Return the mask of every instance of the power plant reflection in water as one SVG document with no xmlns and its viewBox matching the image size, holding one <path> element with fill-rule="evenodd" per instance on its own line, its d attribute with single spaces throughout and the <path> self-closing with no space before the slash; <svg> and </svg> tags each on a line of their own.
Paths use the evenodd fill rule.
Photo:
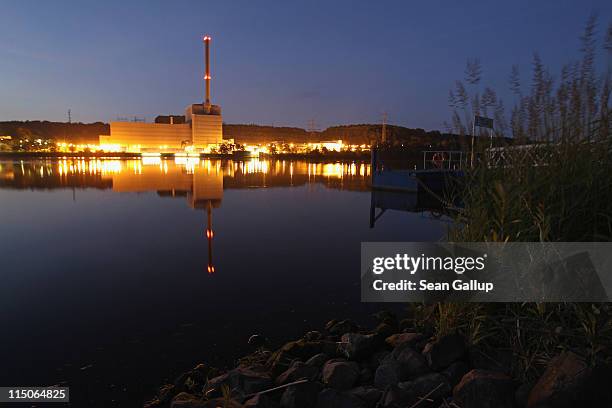
<svg viewBox="0 0 612 408">
<path fill-rule="evenodd" d="M 144 157 L 139 160 L 96 159 L 69 159 L 55 160 L 43 159 L 28 161 L 16 160 L 0 161 L 0 189 L 65 189 L 72 190 L 73 199 L 77 200 L 77 190 L 86 188 L 107 189 L 119 193 L 136 193 L 155 192 L 162 197 L 185 198 L 191 208 L 205 211 L 204 227 L 202 234 L 207 240 L 208 254 L 207 273 L 215 273 L 213 258 L 213 244 L 215 233 L 213 226 L 214 209 L 221 207 L 225 189 L 281 187 L 293 187 L 322 185 L 328 188 L 357 191 L 369 191 L 370 168 L 368 163 L 314 163 L 303 161 L 265 160 L 253 159 L 245 161 L 212 160 L 189 157 L 176 157 L 173 161 L 157 157 Z"/>
</svg>

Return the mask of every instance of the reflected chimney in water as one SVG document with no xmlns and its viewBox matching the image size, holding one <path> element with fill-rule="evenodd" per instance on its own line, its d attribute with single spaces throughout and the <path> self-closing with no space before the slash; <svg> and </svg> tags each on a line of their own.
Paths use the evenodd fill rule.
<svg viewBox="0 0 612 408">
<path fill-rule="evenodd" d="M 213 263 L 212 250 L 212 242 L 214 234 L 212 227 L 212 203 L 213 202 L 209 201 L 207 207 L 207 224 L 206 235 L 208 242 L 208 263 L 207 270 L 209 274 L 214 274 L 215 270 Z"/>
</svg>

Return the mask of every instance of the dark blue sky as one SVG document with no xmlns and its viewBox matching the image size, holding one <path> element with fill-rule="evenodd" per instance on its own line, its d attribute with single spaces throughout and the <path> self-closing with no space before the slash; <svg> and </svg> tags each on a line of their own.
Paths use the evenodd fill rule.
<svg viewBox="0 0 612 408">
<path fill-rule="evenodd" d="M 0 120 L 21 119 L 65 120 L 68 107 L 72 109 L 73 121 L 111 121 L 118 117 L 138 115 L 153 118 L 156 114 L 182 113 L 187 104 L 202 100 L 202 34 L 209 33 L 213 38 L 213 102 L 222 105 L 225 122 L 304 126 L 313 118 L 320 128 L 336 124 L 379 122 L 383 111 L 387 111 L 390 123 L 441 130 L 449 115 L 447 104 L 448 89 L 462 76 L 467 57 L 479 57 L 484 67 L 483 83 L 493 86 L 501 94 L 507 93 L 507 78 L 512 64 L 520 64 L 524 78 L 529 78 L 532 53 L 536 50 L 556 75 L 562 63 L 578 56 L 579 36 L 590 12 L 599 11 L 600 34 L 612 17 L 612 1 L 473 1 L 469 2 L 445 1 L 214 1 L 57 1 L 3 0 L 1 9 L 0 40 Z"/>
</svg>

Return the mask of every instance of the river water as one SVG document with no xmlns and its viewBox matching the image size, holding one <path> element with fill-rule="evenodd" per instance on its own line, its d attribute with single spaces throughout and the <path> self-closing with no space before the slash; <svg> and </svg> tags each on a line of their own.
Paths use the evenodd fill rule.
<svg viewBox="0 0 612 408">
<path fill-rule="evenodd" d="M 359 277 L 360 243 L 364 241 L 429 241 L 445 238 L 447 224 L 420 212 L 386 211 L 370 229 L 371 200 L 369 163 L 313 163 L 305 161 L 232 161 L 147 157 L 140 160 L 81 159 L 21 161 L 0 160 L 0 323 L 4 333 L 0 350 L 0 386 L 65 384 L 71 387 L 72 406 L 139 406 L 160 385 L 200 362 L 220 367 L 228 366 L 250 350 L 246 340 L 255 332 L 268 338 L 272 345 L 297 338 L 310 330 L 319 329 L 331 318 L 352 318 L 365 324 L 373 324 L 371 314 L 385 305 L 360 303 Z"/>
</svg>

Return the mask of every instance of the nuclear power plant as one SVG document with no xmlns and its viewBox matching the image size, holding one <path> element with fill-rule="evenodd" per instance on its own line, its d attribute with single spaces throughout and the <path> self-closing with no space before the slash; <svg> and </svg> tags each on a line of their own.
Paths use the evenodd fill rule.
<svg viewBox="0 0 612 408">
<path fill-rule="evenodd" d="M 223 142 L 221 107 L 211 103 L 210 43 L 212 38 L 206 34 L 203 38 L 205 57 L 205 72 L 204 76 L 205 88 L 205 97 L 204 102 L 189 105 L 185 110 L 184 120 L 175 121 L 173 116 L 169 117 L 168 123 L 121 122 L 121 121 L 110 122 L 110 135 L 101 135 L 99 141 L 101 146 L 109 150 L 117 150 L 129 152 L 165 152 L 190 151 L 199 152 L 208 150 L 212 147 L 217 146 Z"/>
</svg>

